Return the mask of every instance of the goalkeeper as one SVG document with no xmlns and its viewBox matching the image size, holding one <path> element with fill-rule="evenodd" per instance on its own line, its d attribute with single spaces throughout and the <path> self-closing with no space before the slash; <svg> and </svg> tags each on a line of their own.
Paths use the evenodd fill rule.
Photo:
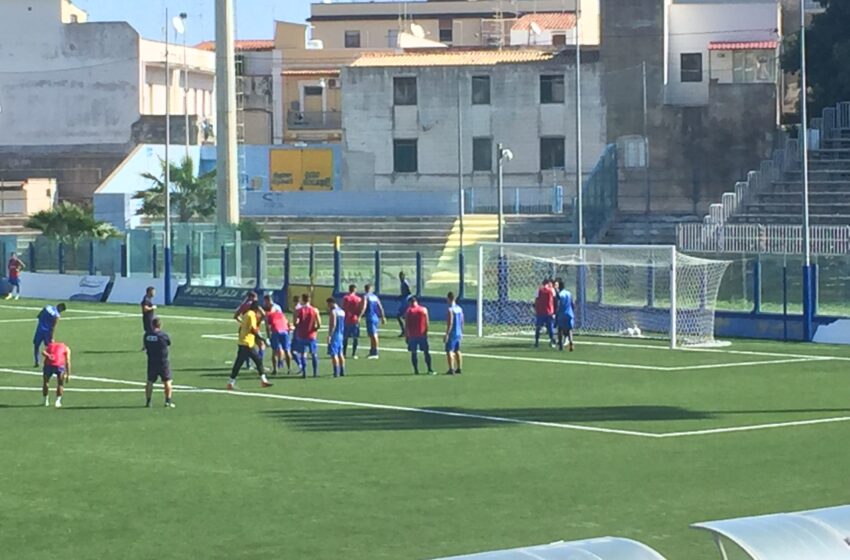
<svg viewBox="0 0 850 560">
<path fill-rule="evenodd" d="M 236 379 L 244 363 L 249 360 L 255 364 L 260 375 L 261 387 L 265 388 L 272 386 L 265 375 L 263 362 L 254 344 L 259 341 L 261 348 L 266 343 L 260 335 L 260 323 L 261 311 L 259 302 L 254 300 L 247 311 L 243 315 L 239 327 L 239 338 L 237 355 L 234 361 L 231 376 L 227 385 L 227 390 L 235 390 Z"/>
<path fill-rule="evenodd" d="M 555 315 L 558 332 L 558 349 L 564 351 L 564 341 L 568 340 L 568 348 L 570 352 L 574 351 L 572 329 L 573 331 L 575 320 L 575 303 L 571 293 L 565 287 L 564 281 L 559 277 L 556 281 L 557 288 L 556 309 Z"/>
</svg>

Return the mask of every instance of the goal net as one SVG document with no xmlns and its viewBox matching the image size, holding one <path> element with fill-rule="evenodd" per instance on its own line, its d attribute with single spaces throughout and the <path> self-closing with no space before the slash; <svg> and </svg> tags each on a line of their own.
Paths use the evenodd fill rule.
<svg viewBox="0 0 850 560">
<path fill-rule="evenodd" d="M 533 333 L 535 325 L 534 299 L 543 280 L 560 278 L 573 296 L 576 308 L 575 331 L 580 334 L 668 339 L 672 346 L 714 345 L 715 306 L 720 284 L 729 262 L 697 258 L 678 253 L 674 246 L 635 246 L 508 244 L 482 244 L 479 249 L 478 294 L 478 336 Z"/>
</svg>

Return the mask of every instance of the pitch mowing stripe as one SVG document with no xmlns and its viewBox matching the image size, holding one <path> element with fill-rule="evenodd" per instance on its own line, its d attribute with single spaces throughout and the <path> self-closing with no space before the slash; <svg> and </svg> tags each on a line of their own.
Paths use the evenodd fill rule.
<svg viewBox="0 0 850 560">
<path fill-rule="evenodd" d="M 665 439 L 755 431 L 845 422 L 850 421 L 850 416 L 762 424 L 688 431 L 657 433 L 604 428 L 592 426 L 546 422 L 458 412 L 350 401 L 291 396 L 272 393 L 257 393 L 241 391 L 231 391 L 180 385 L 175 385 L 173 389 L 188 393 L 199 393 L 272 399 L 319 404 L 348 406 L 362 408 L 408 412 L 491 421 L 495 423 L 505 423 L 554 428 L 656 439 Z M 129 385 L 144 387 L 146 383 L 140 382 L 98 377 L 74 376 L 72 379 Z M 137 392 L 131 389 L 78 389 L 66 387 L 66 390 L 75 390 L 79 392 Z M 0 372 L 34 376 L 42 376 L 37 372 L 0 368 Z M 30 391 L 41 391 L 41 388 L 0 387 L 0 390 Z"/>
<path fill-rule="evenodd" d="M 499 423 L 514 424 L 611 434 L 651 438 L 660 438 L 658 434 L 636 431 L 604 428 L 600 427 L 519 419 L 514 418 L 421 408 L 342 400 L 292 396 L 273 393 L 258 393 L 235 390 L 230 392 L 226 390 L 175 385 L 173 389 L 194 393 L 202 393 L 219 395 L 282 400 L 315 404 L 346 406 L 360 408 L 427 414 L 438 416 L 484 420 Z M 98 377 L 72 376 L 71 380 L 92 381 L 138 386 L 146 386 L 143 382 L 130 381 Z M 42 376 L 37 372 L 0 368 L 0 372 L 10 373 L 31 376 Z"/>
</svg>

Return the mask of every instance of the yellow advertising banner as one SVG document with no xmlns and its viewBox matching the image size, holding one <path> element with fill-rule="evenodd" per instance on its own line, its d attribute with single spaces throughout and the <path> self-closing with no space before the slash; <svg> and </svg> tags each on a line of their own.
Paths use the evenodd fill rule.
<svg viewBox="0 0 850 560">
<path fill-rule="evenodd" d="M 309 150 L 288 150 L 272 149 L 269 154 L 270 168 L 270 190 L 275 191 L 329 191 L 333 189 L 333 151 L 329 149 Z"/>
</svg>

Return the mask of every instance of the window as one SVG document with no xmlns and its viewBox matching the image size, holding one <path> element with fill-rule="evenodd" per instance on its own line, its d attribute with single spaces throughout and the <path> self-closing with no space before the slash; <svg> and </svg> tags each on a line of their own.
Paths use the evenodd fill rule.
<svg viewBox="0 0 850 560">
<path fill-rule="evenodd" d="M 685 83 L 690 82 L 702 82 L 703 80 L 702 53 L 681 53 L 681 82 Z"/>
<path fill-rule="evenodd" d="M 552 46 L 566 46 L 566 34 L 561 33 L 557 34 L 552 34 Z"/>
<path fill-rule="evenodd" d="M 492 171 L 493 152 L 492 139 L 490 138 L 473 138 L 473 171 Z"/>
<path fill-rule="evenodd" d="M 733 63 L 733 83 L 772 83 L 775 79 L 775 65 L 771 64 L 772 53 L 769 51 L 735 51 L 732 53 Z"/>
<path fill-rule="evenodd" d="M 453 39 L 453 20 L 450 18 L 439 18 L 439 41 L 443 43 L 452 43 Z"/>
<path fill-rule="evenodd" d="M 234 59 L 235 61 L 235 75 L 240 76 L 244 75 L 244 69 L 245 65 L 244 54 L 236 54 Z"/>
<path fill-rule="evenodd" d="M 344 40 L 344 44 L 345 48 L 360 48 L 361 44 L 360 31 L 356 30 L 352 31 L 345 31 Z"/>
<path fill-rule="evenodd" d="M 413 139 L 396 139 L 393 146 L 394 164 L 394 173 L 416 173 L 418 169 L 417 140 Z"/>
<path fill-rule="evenodd" d="M 389 29 L 387 35 L 387 46 L 390 48 L 398 48 L 398 37 L 399 33 L 398 29 Z"/>
<path fill-rule="evenodd" d="M 415 77 L 396 77 L 393 81 L 393 87 L 394 105 L 399 106 L 417 105 L 417 81 Z"/>
<path fill-rule="evenodd" d="M 556 169 L 563 169 L 565 166 L 565 141 L 564 137 L 545 137 L 540 139 L 540 167 L 541 171 Z"/>
<path fill-rule="evenodd" d="M 304 86 L 304 96 L 323 96 L 323 88 L 320 86 Z"/>
<path fill-rule="evenodd" d="M 540 100 L 541 104 L 555 104 L 564 103 L 565 97 L 564 75 L 542 75 L 540 78 Z"/>
<path fill-rule="evenodd" d="M 489 105 L 491 101 L 490 92 L 490 76 L 472 76 L 472 105 Z"/>
</svg>

